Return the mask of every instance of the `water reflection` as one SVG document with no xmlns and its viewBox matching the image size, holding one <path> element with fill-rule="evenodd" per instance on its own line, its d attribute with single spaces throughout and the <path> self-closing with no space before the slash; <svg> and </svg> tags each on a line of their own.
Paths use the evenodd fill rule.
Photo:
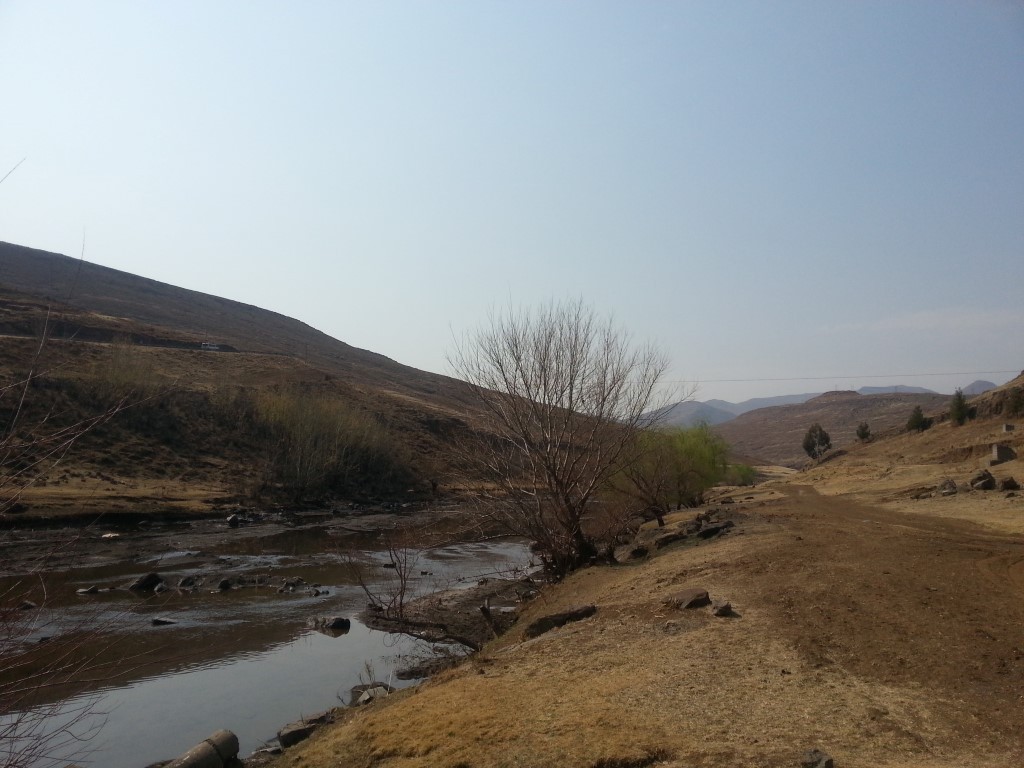
<svg viewBox="0 0 1024 768">
<path fill-rule="evenodd" d="M 352 687 L 375 679 L 398 688 L 411 684 L 394 676 L 403 659 L 431 657 L 433 649 L 422 641 L 370 630 L 354 618 L 367 602 L 349 557 L 310 544 L 332 545 L 328 537 L 299 530 L 269 537 L 267 551 L 256 551 L 257 538 L 204 557 L 243 572 L 271 568 L 271 585 L 227 590 L 175 591 L 144 597 L 121 590 L 76 597 L 74 589 L 97 583 L 114 586 L 149 570 L 156 570 L 169 581 L 197 572 L 190 552 L 160 559 L 160 568 L 149 560 L 74 571 L 62 575 L 66 604 L 48 612 L 51 631 L 93 620 L 117 630 L 115 651 L 120 657 L 146 660 L 110 677 L 95 689 L 60 701 L 61 691 L 51 694 L 60 708 L 49 716 L 47 727 L 56 731 L 91 705 L 96 715 L 76 724 L 77 732 L 99 731 L 89 743 L 87 760 L 82 758 L 82 744 L 69 744 L 63 760 L 119 768 L 133 768 L 176 756 L 221 727 L 237 733 L 245 755 L 272 739 L 281 725 L 347 701 Z M 438 548 L 420 553 L 410 592 L 414 594 L 471 585 L 484 576 L 510 575 L 530 559 L 525 542 L 507 540 Z M 327 594 L 277 592 L 278 581 L 297 578 L 320 586 Z M 370 587 L 387 582 L 388 571 L 370 566 L 364 573 Z M 348 632 L 316 625 L 320 617 L 350 620 Z M 364 561 L 381 564 L 383 556 L 371 550 L 359 554 Z M 151 625 L 155 616 L 174 622 L 161 627 Z"/>
</svg>

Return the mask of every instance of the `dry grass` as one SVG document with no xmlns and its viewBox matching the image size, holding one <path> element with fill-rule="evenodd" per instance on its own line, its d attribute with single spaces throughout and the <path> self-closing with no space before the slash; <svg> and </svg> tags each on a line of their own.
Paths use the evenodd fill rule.
<svg viewBox="0 0 1024 768">
<path fill-rule="evenodd" d="M 282 758 L 284 766 L 502 766 L 792 766 L 803 751 L 820 745 L 843 767 L 1019 765 L 1020 700 L 1010 701 L 1006 679 L 982 690 L 980 666 L 967 664 L 980 626 L 1003 635 L 1020 617 L 1021 582 L 1006 583 L 1006 564 L 979 566 L 975 540 L 935 568 L 900 559 L 950 548 L 951 529 L 942 521 L 905 531 L 911 518 L 791 489 L 764 489 L 762 499 L 740 505 L 745 521 L 734 535 L 704 547 L 675 549 L 637 566 L 589 569 L 575 574 L 529 608 L 520 627 L 537 615 L 592 601 L 600 606 L 597 616 L 526 642 L 515 629 L 467 665 L 351 718 Z M 949 627 L 917 598 L 917 589 L 955 590 L 949 579 L 977 579 L 981 590 L 988 576 L 1010 589 L 998 608 L 1018 604 L 1009 624 L 996 628 L 963 606 L 941 606 L 959 622 Z M 663 608 L 662 599 L 685 586 L 700 586 L 733 602 L 738 618 L 714 619 L 707 610 L 680 613 Z M 906 627 L 916 622 L 931 622 L 918 639 Z M 1011 654 L 1012 637 L 1004 637 L 997 653 Z M 886 591 L 909 591 L 889 605 Z M 878 535 L 878 526 L 903 536 Z M 993 676 L 989 658 L 983 676 Z M 877 581 L 884 571 L 893 581 Z"/>
</svg>

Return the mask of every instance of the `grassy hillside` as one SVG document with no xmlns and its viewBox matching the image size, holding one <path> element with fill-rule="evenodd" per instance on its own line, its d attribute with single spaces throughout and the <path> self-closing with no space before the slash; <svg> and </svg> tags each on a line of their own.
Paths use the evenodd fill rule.
<svg viewBox="0 0 1024 768">
<path fill-rule="evenodd" d="M 858 424 L 865 420 L 875 435 L 904 426 L 915 405 L 920 405 L 926 413 L 937 413 L 948 407 L 950 396 L 927 394 L 890 394 L 860 395 L 855 392 L 830 392 L 803 403 L 763 408 L 748 412 L 714 428 L 737 452 L 758 456 L 783 466 L 800 467 L 808 460 L 802 448 L 802 441 L 808 428 L 818 422 L 830 435 L 834 448 L 845 447 L 856 442 L 855 432 Z"/>
</svg>

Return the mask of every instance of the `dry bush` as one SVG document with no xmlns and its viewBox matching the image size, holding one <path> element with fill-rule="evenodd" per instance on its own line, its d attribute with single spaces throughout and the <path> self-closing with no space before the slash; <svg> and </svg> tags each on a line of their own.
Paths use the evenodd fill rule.
<svg viewBox="0 0 1024 768">
<path fill-rule="evenodd" d="M 266 490 L 284 495 L 295 501 L 317 499 L 356 488 L 389 488 L 406 482 L 413 476 L 408 460 L 387 429 L 372 417 L 350 407 L 338 398 L 322 394 L 288 391 L 262 394 L 256 400 L 256 419 L 262 429 L 268 454 Z"/>
</svg>

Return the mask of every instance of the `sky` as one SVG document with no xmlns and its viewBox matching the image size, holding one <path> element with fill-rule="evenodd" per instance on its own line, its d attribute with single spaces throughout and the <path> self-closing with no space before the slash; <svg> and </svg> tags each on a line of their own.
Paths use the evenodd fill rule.
<svg viewBox="0 0 1024 768">
<path fill-rule="evenodd" d="M 1004 383 L 1024 366 L 1024 3 L 992 0 L 745 2 L 273 2 L 0 0 L 0 177 L 17 167 L 0 185 L 0 238 L 284 313 L 346 342 L 421 369 L 447 374 L 446 353 L 496 311 L 580 298 L 637 340 L 657 344 L 670 361 L 668 382 L 697 383 L 697 399 L 729 399 L 885 385 L 919 385 L 947 393 L 978 378 Z"/>
</svg>

